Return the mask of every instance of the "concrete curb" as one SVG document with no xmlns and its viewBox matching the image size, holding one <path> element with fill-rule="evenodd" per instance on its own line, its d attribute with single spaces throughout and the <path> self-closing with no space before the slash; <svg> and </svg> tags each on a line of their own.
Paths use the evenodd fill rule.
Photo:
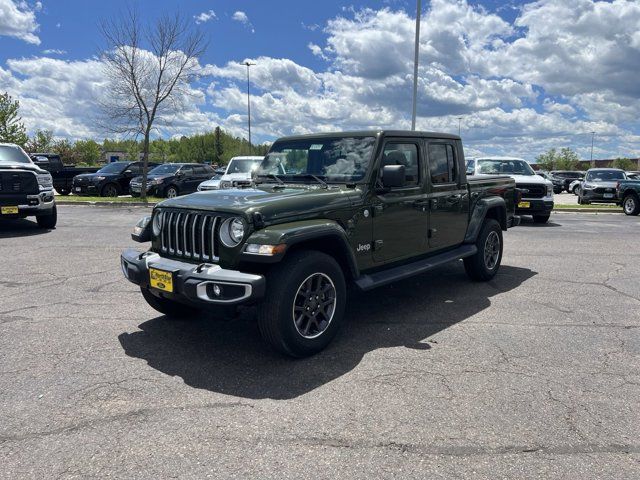
<svg viewBox="0 0 640 480">
<path fill-rule="evenodd" d="M 617 209 L 589 208 L 590 209 L 570 208 L 554 208 L 553 213 L 560 213 L 564 212 L 571 213 L 603 213 L 620 214 L 624 213 L 621 208 L 619 210 Z"/>
<path fill-rule="evenodd" d="M 59 205 L 69 206 L 70 205 L 93 206 L 126 207 L 154 207 L 157 203 L 148 202 L 150 203 L 136 202 L 114 202 L 102 201 L 98 202 L 90 201 L 72 201 L 74 202 L 56 200 L 56 204 Z"/>
</svg>

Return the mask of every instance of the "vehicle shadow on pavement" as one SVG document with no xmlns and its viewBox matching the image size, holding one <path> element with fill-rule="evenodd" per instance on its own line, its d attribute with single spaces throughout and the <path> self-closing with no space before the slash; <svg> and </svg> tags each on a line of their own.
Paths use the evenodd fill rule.
<svg viewBox="0 0 640 480">
<path fill-rule="evenodd" d="M 119 334 L 119 340 L 127 356 L 143 359 L 152 367 L 168 375 L 181 377 L 187 385 L 228 395 L 254 399 L 291 399 L 309 392 L 345 374 L 355 368 L 367 353 L 380 348 L 401 347 L 423 350 L 426 356 L 439 345 L 425 342 L 429 337 L 488 308 L 491 303 L 491 297 L 515 289 L 537 273 L 531 270 L 503 265 L 498 275 L 489 283 L 476 283 L 467 279 L 461 261 L 454 265 L 368 292 L 352 291 L 346 310 L 347 323 L 332 344 L 323 352 L 310 358 L 295 360 L 281 356 L 268 349 L 260 337 L 255 318 L 255 309 L 246 309 L 234 321 L 220 321 L 209 318 L 187 321 L 170 319 L 160 316 L 139 325 L 140 331 Z"/>
<path fill-rule="evenodd" d="M 519 226 L 524 227 L 541 228 L 545 228 L 560 227 L 563 225 L 556 223 L 551 220 L 545 223 L 535 223 L 532 218 L 523 217 Z"/>
<path fill-rule="evenodd" d="M 52 230 L 40 228 L 33 218 L 33 220 L 21 219 L 0 219 L 0 238 L 8 238 L 21 237 L 45 234 Z"/>
</svg>

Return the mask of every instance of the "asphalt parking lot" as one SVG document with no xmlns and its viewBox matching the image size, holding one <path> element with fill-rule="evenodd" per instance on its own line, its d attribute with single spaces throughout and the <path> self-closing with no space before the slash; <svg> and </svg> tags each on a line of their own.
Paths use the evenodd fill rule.
<svg viewBox="0 0 640 480">
<path fill-rule="evenodd" d="M 118 255 L 123 248 L 137 245 L 128 238 L 132 226 L 147 210 L 140 208 L 59 207 L 58 229 L 43 233 L 29 220 L 0 223 L 0 477 L 5 478 L 375 478 L 544 478 L 619 479 L 640 477 L 640 259 L 638 219 L 618 214 L 554 214 L 548 225 L 525 224 L 505 234 L 505 252 L 500 274 L 486 285 L 469 282 L 460 263 L 350 299 L 347 326 L 327 350 L 312 358 L 296 361 L 278 356 L 262 345 L 251 309 L 231 321 L 170 321 L 147 306 L 136 289 L 122 278 Z"/>
</svg>

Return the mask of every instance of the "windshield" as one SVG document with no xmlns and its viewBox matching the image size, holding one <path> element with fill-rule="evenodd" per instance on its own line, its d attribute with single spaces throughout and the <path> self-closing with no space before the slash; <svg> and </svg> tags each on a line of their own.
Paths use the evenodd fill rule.
<svg viewBox="0 0 640 480">
<path fill-rule="evenodd" d="M 276 142 L 272 147 L 256 172 L 259 175 L 281 175 L 287 177 L 287 181 L 299 180 L 314 181 L 313 175 L 328 182 L 341 183 L 353 183 L 363 180 L 371 161 L 375 141 L 375 137 L 346 137 L 326 138 L 322 137 Z"/>
<path fill-rule="evenodd" d="M 106 174 L 118 174 L 122 172 L 129 164 L 128 162 L 114 162 L 108 164 L 97 171 L 97 173 Z"/>
<path fill-rule="evenodd" d="M 510 174 L 530 176 L 536 175 L 535 173 L 529 164 L 523 160 L 495 160 L 488 159 L 484 160 L 478 160 L 479 169 L 478 167 L 479 174 Z"/>
<path fill-rule="evenodd" d="M 226 174 L 241 173 L 248 173 L 253 171 L 257 169 L 260 164 L 260 161 L 249 159 L 232 159 L 227 170 Z"/>
<path fill-rule="evenodd" d="M 603 171 L 594 171 L 588 172 L 585 180 L 593 182 L 604 181 L 612 181 L 625 179 L 625 175 L 623 171 L 609 170 L 605 170 Z"/>
<path fill-rule="evenodd" d="M 2 145 L 0 148 L 0 164 L 13 164 L 17 163 L 26 164 L 31 164 L 33 163 L 29 157 L 20 147 L 16 146 Z"/>
<path fill-rule="evenodd" d="M 160 165 L 154 168 L 148 172 L 150 176 L 151 175 L 173 174 L 179 170 L 182 165 L 178 164 L 163 164 L 165 165 Z"/>
</svg>

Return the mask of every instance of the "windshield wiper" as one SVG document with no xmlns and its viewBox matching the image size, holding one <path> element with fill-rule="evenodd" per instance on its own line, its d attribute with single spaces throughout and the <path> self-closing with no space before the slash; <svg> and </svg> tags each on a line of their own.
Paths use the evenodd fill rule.
<svg viewBox="0 0 640 480">
<path fill-rule="evenodd" d="M 319 177 L 313 174 L 309 173 L 300 173 L 302 174 L 297 174 L 294 176 L 302 176 L 307 178 L 311 178 L 315 180 L 320 184 L 321 184 L 322 188 L 328 188 L 328 184 L 323 180 Z"/>
<path fill-rule="evenodd" d="M 275 179 L 280 185 L 284 185 L 284 182 L 275 174 L 259 174 L 258 177 L 265 177 Z"/>
</svg>

